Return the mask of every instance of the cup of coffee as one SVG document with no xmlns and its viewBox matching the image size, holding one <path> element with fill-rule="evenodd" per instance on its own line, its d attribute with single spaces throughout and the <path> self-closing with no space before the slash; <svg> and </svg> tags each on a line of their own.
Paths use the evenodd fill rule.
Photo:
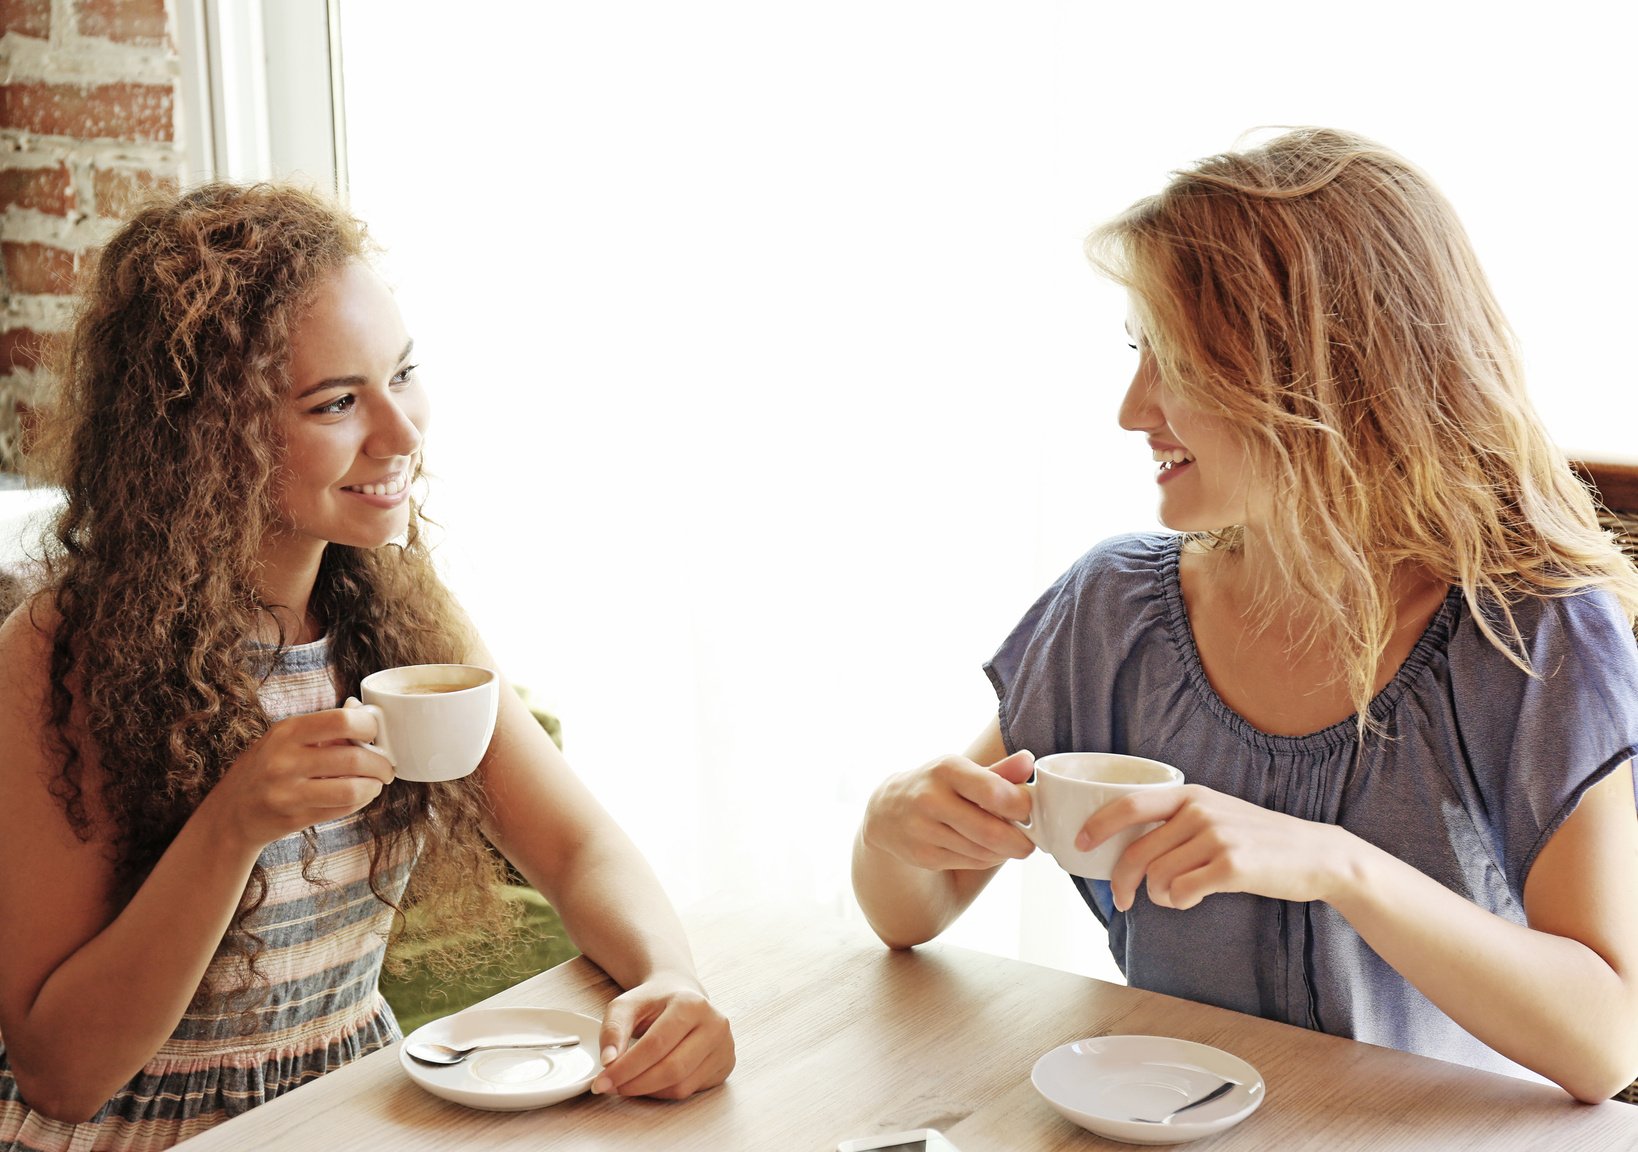
<svg viewBox="0 0 1638 1152">
<path fill-rule="evenodd" d="M 378 728 L 374 742 L 354 742 L 387 758 L 400 779 L 424 782 L 452 780 L 470 774 L 482 760 L 494 730 L 499 702 L 499 679 L 493 671 L 478 666 L 454 664 L 431 664 L 398 667 L 377 672 L 361 681 L 362 703 L 350 697 L 344 706 L 365 708 L 375 716 Z"/>
<path fill-rule="evenodd" d="M 1092 813 L 1122 796 L 1154 788 L 1180 785 L 1184 775 L 1172 765 L 1139 757 L 1108 753 L 1073 752 L 1050 755 L 1035 761 L 1036 777 L 1026 787 L 1031 793 L 1032 810 L 1030 823 L 1017 825 L 1039 847 L 1050 853 L 1064 870 L 1078 877 L 1109 880 L 1116 861 L 1130 844 L 1159 824 L 1143 825 L 1123 830 L 1086 853 L 1075 848 L 1074 840 Z"/>
</svg>

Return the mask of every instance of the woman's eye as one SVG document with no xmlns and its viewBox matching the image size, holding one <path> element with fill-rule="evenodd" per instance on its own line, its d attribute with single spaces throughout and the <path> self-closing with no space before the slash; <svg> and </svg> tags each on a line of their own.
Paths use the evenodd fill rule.
<svg viewBox="0 0 1638 1152">
<path fill-rule="evenodd" d="M 393 377 L 391 381 L 393 385 L 406 385 L 414 379 L 414 374 L 418 366 L 414 364 L 410 364 L 399 370 Z"/>
<path fill-rule="evenodd" d="M 350 394 L 345 394 L 325 404 L 311 409 L 312 413 L 318 415 L 340 415 L 350 410 L 356 402 L 355 397 Z"/>
</svg>

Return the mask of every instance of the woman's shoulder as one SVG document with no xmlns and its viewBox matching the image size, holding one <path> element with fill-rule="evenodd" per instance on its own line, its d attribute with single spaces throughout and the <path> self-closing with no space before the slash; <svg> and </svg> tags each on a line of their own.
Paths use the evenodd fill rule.
<svg viewBox="0 0 1638 1152">
<path fill-rule="evenodd" d="M 1039 597 L 1018 627 L 1027 630 L 1043 627 L 1079 629 L 1090 620 L 1101 630 L 1117 625 L 1128 630 L 1145 630 L 1163 615 L 1169 591 L 1175 584 L 1179 537 L 1169 533 L 1134 533 L 1106 538 L 1085 552 Z"/>
<path fill-rule="evenodd" d="M 1550 677 L 1562 668 L 1583 681 L 1596 680 L 1627 698 L 1630 713 L 1638 714 L 1638 642 L 1631 622 L 1613 595 L 1601 588 L 1591 588 L 1568 595 L 1544 598 L 1540 603 L 1531 641 L 1530 659 L 1539 674 Z"/>
<path fill-rule="evenodd" d="M 20 693 L 39 695 L 48 677 L 52 651 L 61 621 L 52 596 L 42 592 L 34 595 L 16 606 L 0 625 L 0 696 L 10 698 Z"/>
<path fill-rule="evenodd" d="M 1611 631 L 1624 638 L 1632 636 L 1634 625 L 1624 612 L 1614 594 L 1602 587 L 1588 587 L 1566 594 L 1536 598 L 1543 614 L 1550 614 L 1566 627 L 1604 632 Z"/>
<path fill-rule="evenodd" d="M 1080 556 L 1065 575 L 1079 582 L 1095 581 L 1152 580 L 1175 564 L 1178 551 L 1179 538 L 1176 534 L 1160 532 L 1122 534 L 1102 539 Z"/>
<path fill-rule="evenodd" d="M 1486 740 L 1531 741 L 1543 746 L 1597 744 L 1586 754 L 1599 763 L 1612 748 L 1638 747 L 1638 641 L 1613 596 L 1598 588 L 1564 594 L 1517 596 L 1506 604 L 1480 602 L 1491 635 L 1487 635 L 1471 605 L 1464 605 L 1448 647 L 1451 701 L 1470 732 L 1483 733 Z"/>
<path fill-rule="evenodd" d="M 0 746 L 8 750 L 0 760 L 0 778 L 9 790 L 40 773 L 48 758 L 47 741 L 52 654 L 60 620 L 48 595 L 39 594 L 17 606 L 0 626 Z"/>
<path fill-rule="evenodd" d="M 56 649 L 64 621 L 49 590 L 38 592 L 17 606 L 0 625 L 0 747 L 21 747 L 21 741 L 37 741 L 53 723 L 50 716 Z M 85 737 L 83 707 L 77 675 L 71 667 L 66 674 L 67 687 L 73 699 L 67 728 L 85 763 L 97 760 L 90 741 Z"/>
<path fill-rule="evenodd" d="M 1594 586 L 1566 593 L 1519 595 L 1503 603 L 1491 598 L 1481 599 L 1478 614 L 1468 607 L 1458 633 L 1466 633 L 1470 643 L 1494 647 L 1483 634 L 1479 614 L 1492 631 L 1504 639 L 1516 633 L 1524 654 L 1539 674 L 1567 661 L 1599 667 L 1612 665 L 1638 667 L 1638 646 L 1635 642 L 1633 626 L 1612 594 Z"/>
</svg>

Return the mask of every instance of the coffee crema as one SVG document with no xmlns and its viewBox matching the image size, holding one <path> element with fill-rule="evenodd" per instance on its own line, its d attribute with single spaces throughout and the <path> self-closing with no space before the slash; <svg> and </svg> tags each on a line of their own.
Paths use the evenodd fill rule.
<svg viewBox="0 0 1638 1152">
<path fill-rule="evenodd" d="M 476 686 L 462 683 L 438 682 L 429 682 L 413 684 L 382 690 L 402 695 L 423 695 L 440 694 L 464 690 Z"/>
</svg>

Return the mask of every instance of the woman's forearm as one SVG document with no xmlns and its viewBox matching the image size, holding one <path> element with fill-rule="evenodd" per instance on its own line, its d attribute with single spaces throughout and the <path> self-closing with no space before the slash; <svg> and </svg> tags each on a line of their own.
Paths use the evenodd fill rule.
<svg viewBox="0 0 1638 1152">
<path fill-rule="evenodd" d="M 661 974 L 678 976 L 699 985 L 695 965 L 683 926 L 652 869 L 632 842 L 612 825 L 571 855 L 556 876 L 525 875 L 541 890 L 561 916 L 574 945 L 626 990 Z"/>
<path fill-rule="evenodd" d="M 62 961 L 47 977 L 22 1020 L 11 1023 L 5 1037 L 9 1062 L 23 1095 L 38 1111 L 66 1121 L 86 1120 L 152 1058 L 180 1022 L 237 909 L 258 853 L 215 833 L 208 819 L 197 815 L 186 824 L 125 908 L 100 932 Z"/>
<path fill-rule="evenodd" d="M 937 937 L 968 907 L 997 870 L 943 870 L 918 868 L 869 843 L 866 827 L 862 826 L 855 839 L 852 856 L 852 884 L 857 902 L 877 936 L 891 948 L 909 948 Z"/>
<path fill-rule="evenodd" d="M 1638 1064 L 1638 990 L 1600 955 L 1582 942 L 1506 921 L 1467 900 L 1413 868 L 1344 831 L 1348 843 L 1344 886 L 1327 900 L 1347 919 L 1367 944 L 1459 1025 L 1505 1056 L 1561 1085 L 1575 1097 L 1591 1102 L 1606 1099 L 1630 1082 Z"/>
<path fill-rule="evenodd" d="M 1029 807 L 1016 788 L 1033 772 L 1033 758 L 1027 751 L 1009 755 L 997 717 L 992 717 L 962 757 L 943 756 L 916 770 L 890 777 L 871 795 L 853 845 L 852 882 L 857 901 L 878 937 L 892 948 L 909 948 L 936 937 L 966 910 L 996 874 L 1009 853 L 997 835 L 1013 837 L 1026 853 L 1033 849 L 1004 822 L 1029 818 Z"/>
</svg>

